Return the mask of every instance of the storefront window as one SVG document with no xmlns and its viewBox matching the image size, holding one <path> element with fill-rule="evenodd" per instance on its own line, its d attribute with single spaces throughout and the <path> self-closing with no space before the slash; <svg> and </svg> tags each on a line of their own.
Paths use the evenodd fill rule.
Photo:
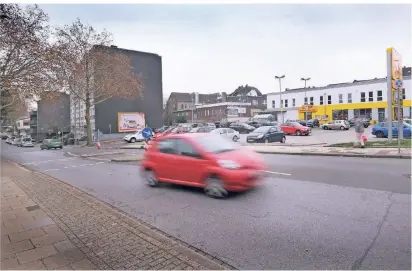
<svg viewBox="0 0 412 271">
<path fill-rule="evenodd" d="M 372 110 L 370 109 L 355 109 L 354 112 L 354 116 L 358 116 L 362 118 L 371 118 L 372 114 Z"/>
<path fill-rule="evenodd" d="M 348 120 L 348 110 L 333 110 L 332 113 L 332 120 Z"/>
</svg>

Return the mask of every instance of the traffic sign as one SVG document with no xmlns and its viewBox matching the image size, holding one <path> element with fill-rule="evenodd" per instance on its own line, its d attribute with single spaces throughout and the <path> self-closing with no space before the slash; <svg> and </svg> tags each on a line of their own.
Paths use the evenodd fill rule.
<svg viewBox="0 0 412 271">
<path fill-rule="evenodd" d="M 152 137 L 153 133 L 152 129 L 149 127 L 145 127 L 142 131 L 142 135 L 144 139 L 148 139 Z"/>
<path fill-rule="evenodd" d="M 403 84 L 402 80 L 398 79 L 395 81 L 395 86 L 398 88 L 402 88 Z"/>
</svg>

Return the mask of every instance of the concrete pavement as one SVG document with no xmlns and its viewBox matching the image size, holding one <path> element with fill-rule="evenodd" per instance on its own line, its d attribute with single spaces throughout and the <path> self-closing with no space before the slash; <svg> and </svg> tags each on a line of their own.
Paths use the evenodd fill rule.
<svg viewBox="0 0 412 271">
<path fill-rule="evenodd" d="M 153 189 L 144 185 L 138 176 L 138 167 L 134 164 L 116 164 L 108 162 L 83 166 L 88 160 L 77 158 L 65 161 L 57 160 L 67 158 L 60 152 L 43 152 L 37 151 L 8 155 L 10 149 L 5 149 L 1 155 L 26 163 L 28 167 L 44 172 L 48 169 L 56 169 L 47 173 L 81 189 L 114 206 L 188 243 L 241 269 L 410 269 L 410 232 L 411 212 L 410 192 L 411 186 L 409 160 L 264 155 L 271 175 L 264 187 L 245 193 L 235 195 L 224 201 L 209 199 L 200 190 L 167 185 Z"/>
</svg>

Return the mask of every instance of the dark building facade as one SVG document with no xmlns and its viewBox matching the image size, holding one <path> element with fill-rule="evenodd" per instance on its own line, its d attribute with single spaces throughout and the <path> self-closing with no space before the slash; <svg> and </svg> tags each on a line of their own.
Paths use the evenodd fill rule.
<svg viewBox="0 0 412 271">
<path fill-rule="evenodd" d="M 118 48 L 113 46 L 109 49 L 116 51 L 114 52 L 129 56 L 131 58 L 133 67 L 136 73 L 142 75 L 142 78 L 144 87 L 142 97 L 133 100 L 129 99 L 112 98 L 95 105 L 95 130 L 99 130 L 102 134 L 117 133 L 118 131 L 118 112 L 141 112 L 145 114 L 146 125 L 157 128 L 163 126 L 163 104 L 162 81 L 162 60 L 160 56 L 156 54 Z"/>
</svg>

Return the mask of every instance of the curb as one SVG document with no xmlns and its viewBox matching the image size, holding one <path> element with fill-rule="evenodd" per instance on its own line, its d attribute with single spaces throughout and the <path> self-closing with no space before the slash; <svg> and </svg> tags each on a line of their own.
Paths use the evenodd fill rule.
<svg viewBox="0 0 412 271">
<path fill-rule="evenodd" d="M 143 160 L 143 157 L 136 157 L 134 158 L 111 158 L 110 161 L 115 162 L 137 162 Z"/>
<path fill-rule="evenodd" d="M 172 244 L 171 248 L 178 250 L 183 256 L 194 259 L 205 267 L 214 267 L 209 270 L 237 270 L 235 267 L 183 241 L 162 231 L 151 225 L 127 213 L 115 206 L 105 202 L 86 192 L 59 179 L 45 173 L 30 169 L 14 161 L 7 159 L 3 159 L 15 164 L 20 168 L 38 175 L 43 175 L 49 177 L 59 184 L 66 187 L 71 190 L 76 191 L 88 201 L 88 204 L 95 205 L 94 201 L 101 204 L 101 207 L 115 216 L 122 222 L 133 228 L 136 222 L 142 225 L 135 228 L 161 243 L 171 240 Z"/>
<path fill-rule="evenodd" d="M 144 145 L 139 145 L 141 146 L 126 146 L 120 147 L 117 149 L 144 149 Z"/>
<path fill-rule="evenodd" d="M 98 156 L 109 155 L 118 154 L 122 154 L 125 152 L 103 152 L 101 153 L 96 153 L 88 154 L 78 155 L 81 157 L 85 158 Z"/>
<path fill-rule="evenodd" d="M 403 155 L 379 155 L 359 154 L 352 154 L 332 153 L 316 153 L 298 152 L 294 153 L 288 152 L 275 152 L 277 151 L 272 152 L 256 151 L 257 152 L 263 154 L 274 154 L 291 155 L 312 156 L 319 156 L 340 157 L 348 157 L 369 158 L 381 158 L 402 159 L 411 159 L 411 156 Z"/>
</svg>

